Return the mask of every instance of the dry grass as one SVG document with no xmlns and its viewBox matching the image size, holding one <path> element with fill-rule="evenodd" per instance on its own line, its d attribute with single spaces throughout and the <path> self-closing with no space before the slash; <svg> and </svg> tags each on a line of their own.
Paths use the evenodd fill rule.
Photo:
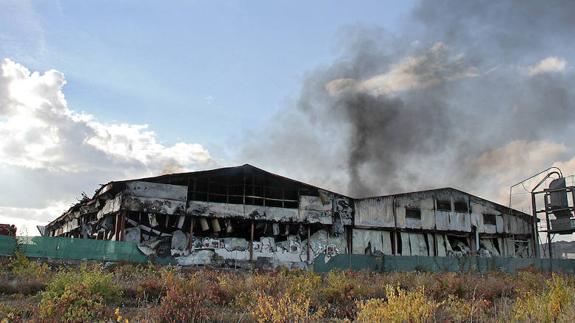
<svg viewBox="0 0 575 323">
<path fill-rule="evenodd" d="M 572 276 L 556 275 L 527 271 L 512 275 L 496 272 L 487 274 L 425 273 L 412 272 L 404 273 L 333 272 L 323 275 L 297 270 L 281 270 L 270 272 L 250 272 L 202 269 L 189 269 L 127 264 L 103 267 L 97 264 L 54 268 L 19 257 L 8 262 L 2 261 L 0 276 L 0 321 L 84 321 L 179 322 L 197 321 L 242 322 L 300 322 L 385 321 L 408 322 L 440 321 L 445 322 L 494 321 L 570 322 L 575 320 L 575 280 Z"/>
</svg>

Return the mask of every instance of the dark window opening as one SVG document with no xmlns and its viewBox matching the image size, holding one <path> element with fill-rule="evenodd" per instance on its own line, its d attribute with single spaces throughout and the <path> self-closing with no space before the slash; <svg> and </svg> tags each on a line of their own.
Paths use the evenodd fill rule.
<svg viewBox="0 0 575 323">
<path fill-rule="evenodd" d="M 496 225 L 496 215 L 494 214 L 483 214 L 483 220 L 484 224 L 495 225 Z"/>
<path fill-rule="evenodd" d="M 406 208 L 406 218 L 413 219 L 421 220 L 421 212 L 419 208 Z"/>
<path fill-rule="evenodd" d="M 441 211 L 445 211 L 450 212 L 451 210 L 451 202 L 448 200 L 437 200 L 437 210 Z"/>
<path fill-rule="evenodd" d="M 464 254 L 468 254 L 471 250 L 468 242 L 469 242 L 465 237 L 449 235 L 446 236 L 446 237 L 453 251 L 458 252 L 460 252 Z"/>
<path fill-rule="evenodd" d="M 464 201 L 456 201 L 454 204 L 455 212 L 462 213 L 468 213 L 468 206 L 466 202 Z"/>
</svg>

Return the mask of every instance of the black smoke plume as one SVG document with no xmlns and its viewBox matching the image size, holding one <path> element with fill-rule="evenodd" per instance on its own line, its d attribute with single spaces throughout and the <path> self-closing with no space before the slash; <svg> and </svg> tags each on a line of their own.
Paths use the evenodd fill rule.
<svg viewBox="0 0 575 323">
<path fill-rule="evenodd" d="M 355 196 L 367 196 L 445 186 L 453 186 L 493 197 L 484 187 L 494 184 L 495 171 L 513 173 L 506 180 L 528 175 L 542 165 L 533 162 L 535 143 L 564 143 L 573 129 L 575 113 L 574 97 L 575 81 L 569 64 L 574 59 L 575 1 L 471 1 L 421 1 L 414 9 L 399 32 L 391 33 L 368 27 L 353 27 L 344 32 L 345 49 L 337 62 L 308 74 L 297 102 L 270 122 L 270 127 L 248 142 L 242 157 L 259 165 Z M 570 146 L 562 154 L 574 153 Z"/>
</svg>

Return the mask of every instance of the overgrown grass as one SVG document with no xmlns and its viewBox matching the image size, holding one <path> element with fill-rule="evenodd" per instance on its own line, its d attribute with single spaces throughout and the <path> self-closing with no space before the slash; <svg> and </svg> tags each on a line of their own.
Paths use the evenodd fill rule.
<svg viewBox="0 0 575 323">
<path fill-rule="evenodd" d="M 383 322 L 471 322 L 524 322 L 575 322 L 575 280 L 573 276 L 524 271 L 513 275 L 497 272 L 485 274 L 427 273 L 416 272 L 400 273 L 381 273 L 334 271 L 324 275 L 300 270 L 281 270 L 269 272 L 253 272 L 121 264 L 103 267 L 97 264 L 62 267 L 50 267 L 19 255 L 8 261 L 2 261 L 0 276 L 0 321 L 79 322 L 94 321 L 119 322 L 189 322 L 209 321 L 232 322 L 340 322 L 344 321 Z M 21 289 L 26 284 L 37 284 L 36 288 Z"/>
</svg>

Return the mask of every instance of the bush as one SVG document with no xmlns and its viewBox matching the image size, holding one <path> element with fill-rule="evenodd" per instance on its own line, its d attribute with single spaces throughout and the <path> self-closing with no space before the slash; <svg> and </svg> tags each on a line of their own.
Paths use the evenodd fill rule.
<svg viewBox="0 0 575 323">
<path fill-rule="evenodd" d="M 547 290 L 537 293 L 538 292 L 529 291 L 517 299 L 513 311 L 515 319 L 521 321 L 555 322 L 559 320 L 562 314 L 573 307 L 575 298 L 575 288 L 566 279 L 561 276 L 554 274 L 551 279 L 547 281 Z"/>
<path fill-rule="evenodd" d="M 259 322 L 297 322 L 318 320 L 318 319 L 322 318 L 324 312 L 323 309 L 314 309 L 311 305 L 311 299 L 303 294 L 294 293 L 296 294 L 287 293 L 284 295 L 279 297 L 275 297 L 263 294 L 258 295 L 256 304 L 251 311 L 251 315 Z"/>
<path fill-rule="evenodd" d="M 183 322 L 204 321 L 208 320 L 214 315 L 213 306 L 217 301 L 212 289 L 200 275 L 196 273 L 184 279 L 176 276 L 171 273 L 167 273 L 165 278 L 167 283 L 167 290 L 159 305 L 152 311 L 159 322 Z"/>
<path fill-rule="evenodd" d="M 386 285 L 387 300 L 381 299 L 370 299 L 366 301 L 361 301 L 357 302 L 358 310 L 357 320 L 361 322 L 422 322 L 431 320 L 440 304 L 431 299 L 425 292 L 424 288 L 419 288 L 413 291 L 406 291 L 396 286 Z"/>
<path fill-rule="evenodd" d="M 42 280 L 46 278 L 49 271 L 48 264 L 31 261 L 20 251 L 16 251 L 14 257 L 9 264 L 11 272 L 15 277 L 26 280 Z"/>
<path fill-rule="evenodd" d="M 109 314 L 106 306 L 118 301 L 121 296 L 121 291 L 112 280 L 112 275 L 103 273 L 100 267 L 87 268 L 84 265 L 79 272 L 64 271 L 58 272 L 42 294 L 39 309 L 40 318 L 44 321 L 56 321 L 79 322 L 92 321 L 100 319 Z"/>
<path fill-rule="evenodd" d="M 21 306 L 8 306 L 0 303 L 0 322 L 4 323 L 5 322 L 15 322 L 24 321 L 28 319 L 32 316 L 33 312 L 33 308 L 29 305 Z"/>
</svg>

